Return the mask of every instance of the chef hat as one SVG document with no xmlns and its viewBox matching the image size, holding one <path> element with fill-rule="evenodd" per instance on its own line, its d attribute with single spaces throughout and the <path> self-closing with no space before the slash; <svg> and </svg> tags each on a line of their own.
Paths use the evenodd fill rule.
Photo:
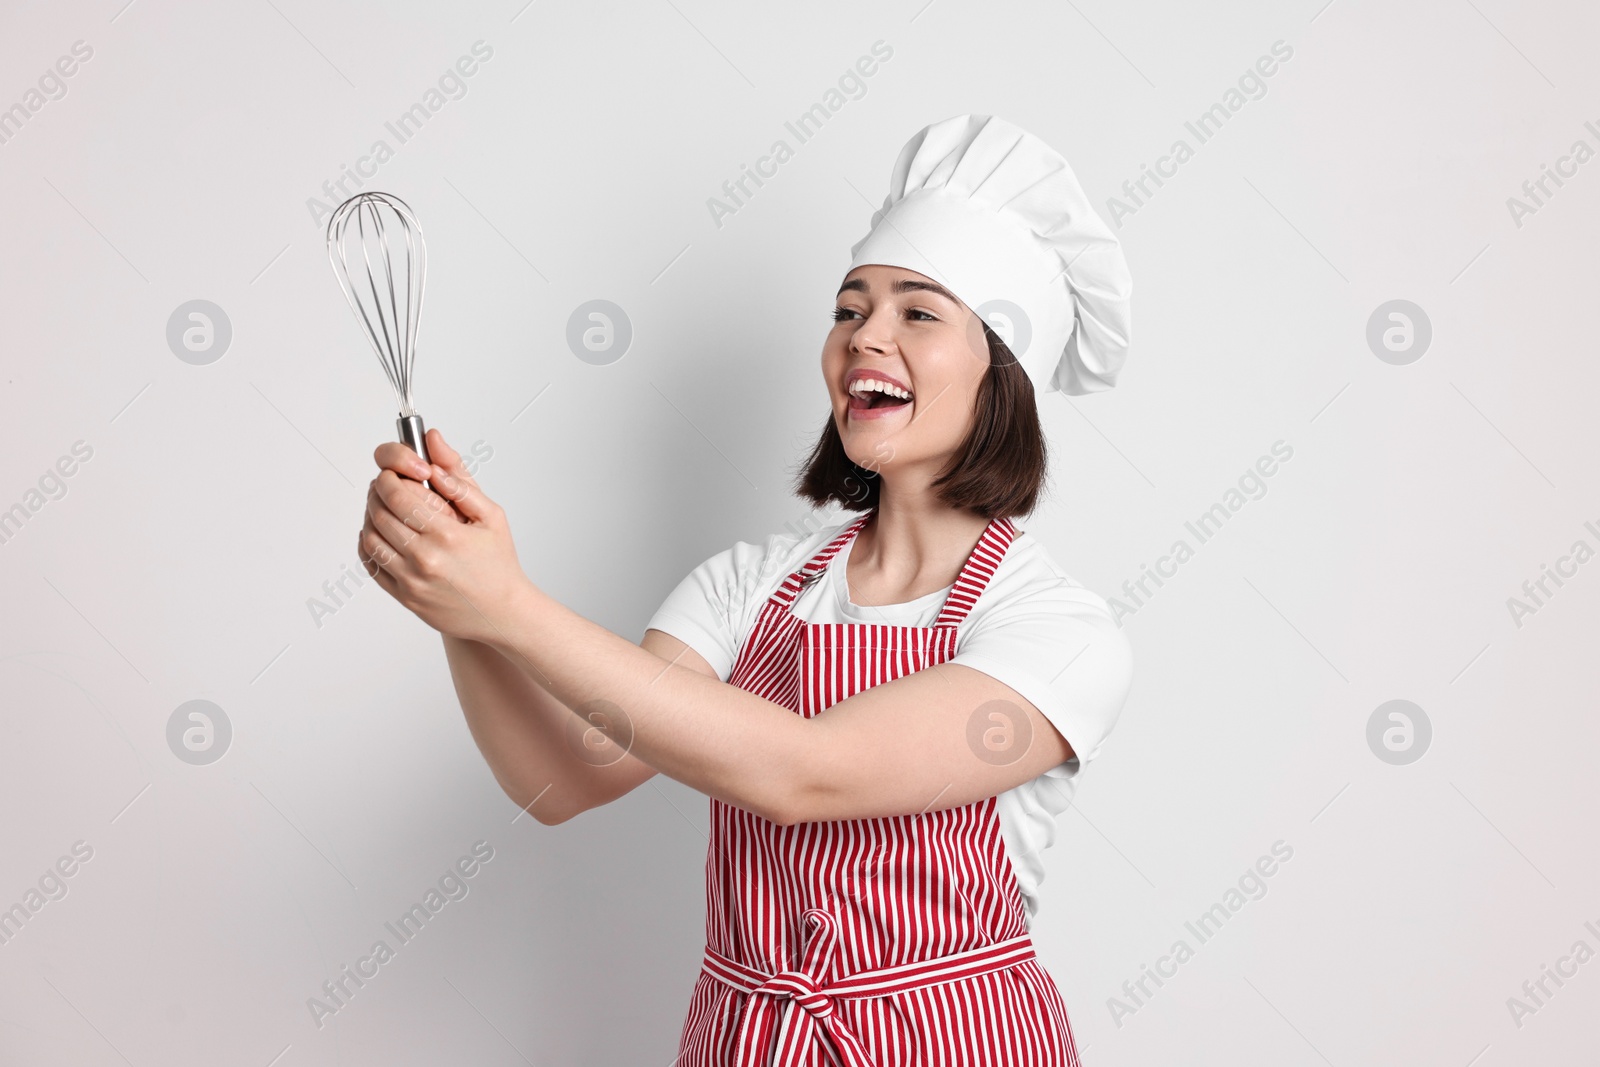
<svg viewBox="0 0 1600 1067">
<path fill-rule="evenodd" d="M 926 126 L 904 146 L 895 165 L 884 206 L 873 214 L 870 232 L 852 247 L 851 270 L 866 263 L 902 267 L 921 273 L 947 287 L 1006 340 L 1038 393 L 1060 391 L 1075 395 L 1110 389 L 1125 361 L 1129 340 L 1130 275 L 1119 242 L 1093 209 L 1066 160 L 1042 140 L 997 116 L 966 114 Z"/>
</svg>

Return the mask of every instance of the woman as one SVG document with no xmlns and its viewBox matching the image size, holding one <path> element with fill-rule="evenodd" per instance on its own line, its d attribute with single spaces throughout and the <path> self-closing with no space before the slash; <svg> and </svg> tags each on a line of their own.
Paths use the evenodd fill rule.
<svg viewBox="0 0 1600 1067">
<path fill-rule="evenodd" d="M 844 1064 L 1077 1064 L 1066 1008 L 1027 935 L 1053 822 L 1122 707 L 1131 677 L 1127 643 L 1102 599 L 1080 587 L 1009 517 L 1032 511 L 1046 471 L 1036 396 L 1111 388 L 1127 351 L 1128 277 L 1120 249 L 1057 152 L 997 117 L 964 115 L 924 128 L 900 153 L 888 196 L 843 281 L 821 361 L 833 411 L 798 488 L 814 505 L 835 502 L 863 514 L 815 533 L 738 545 L 704 562 L 670 595 L 637 647 L 553 601 L 521 573 L 503 511 L 484 496 L 437 430 L 430 431 L 431 468 L 398 443 L 380 446 L 359 552 L 384 588 L 441 633 L 467 723 L 504 790 L 549 825 L 621 796 L 658 771 L 710 795 L 707 950 L 682 1034 L 679 1064 Z M 989 315 L 1009 319 L 1014 352 L 986 324 Z"/>
</svg>

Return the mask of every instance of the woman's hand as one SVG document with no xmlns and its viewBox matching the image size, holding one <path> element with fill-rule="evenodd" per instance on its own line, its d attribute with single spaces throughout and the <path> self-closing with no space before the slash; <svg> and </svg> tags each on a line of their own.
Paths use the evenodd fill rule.
<svg viewBox="0 0 1600 1067">
<path fill-rule="evenodd" d="M 383 589 L 428 624 L 446 635 L 491 643 L 502 635 L 497 623 L 504 618 L 519 589 L 530 584 L 520 568 L 504 511 L 486 496 L 467 473 L 458 454 L 435 428 L 427 432 L 427 447 L 435 463 L 430 467 L 405 445 L 394 441 L 379 446 L 373 455 L 381 471 L 369 486 L 365 518 L 358 544 L 358 558 Z M 420 483 L 430 480 L 433 492 Z"/>
</svg>

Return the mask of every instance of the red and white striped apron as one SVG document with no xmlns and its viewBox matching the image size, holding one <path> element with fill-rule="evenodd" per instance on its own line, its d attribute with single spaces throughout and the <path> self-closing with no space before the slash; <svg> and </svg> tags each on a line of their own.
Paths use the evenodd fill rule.
<svg viewBox="0 0 1600 1067">
<path fill-rule="evenodd" d="M 1033 950 L 1013 869 L 1005 851 L 994 796 L 962 807 L 902 816 L 780 825 L 713 798 L 707 868 L 707 946 L 673 1067 L 824 1067 L 897 1067 L 901 1065 L 1079 1067 L 1064 1002 Z M 933 627 L 806 622 L 790 612 L 797 595 L 876 513 L 869 511 L 848 526 L 769 598 L 739 654 L 729 682 L 808 717 L 867 688 L 948 660 L 955 655 L 959 627 L 1017 533 L 1008 519 L 992 520 L 966 562 Z"/>
</svg>

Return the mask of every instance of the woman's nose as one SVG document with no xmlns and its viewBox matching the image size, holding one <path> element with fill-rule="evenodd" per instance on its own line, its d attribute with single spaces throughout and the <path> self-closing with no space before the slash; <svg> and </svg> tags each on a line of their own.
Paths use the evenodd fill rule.
<svg viewBox="0 0 1600 1067">
<path fill-rule="evenodd" d="M 852 336 L 851 347 L 858 352 L 874 351 L 882 353 L 892 342 L 892 324 L 882 321 L 881 317 L 875 313 L 864 320 Z"/>
</svg>

